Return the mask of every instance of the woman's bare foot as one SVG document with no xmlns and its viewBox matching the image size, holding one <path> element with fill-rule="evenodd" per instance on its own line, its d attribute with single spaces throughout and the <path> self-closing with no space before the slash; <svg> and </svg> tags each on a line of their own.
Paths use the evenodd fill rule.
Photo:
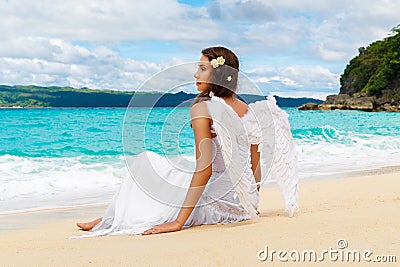
<svg viewBox="0 0 400 267">
<path fill-rule="evenodd" d="M 76 225 L 80 228 L 85 231 L 89 231 L 99 223 L 102 219 L 103 218 L 100 218 L 96 219 L 90 222 L 84 223 L 76 223 Z"/>
</svg>

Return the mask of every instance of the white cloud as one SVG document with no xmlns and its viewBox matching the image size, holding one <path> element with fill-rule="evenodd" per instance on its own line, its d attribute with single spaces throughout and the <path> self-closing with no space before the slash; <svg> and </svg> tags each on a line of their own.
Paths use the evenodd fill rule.
<svg viewBox="0 0 400 267">
<path fill-rule="evenodd" d="M 287 86 L 295 86 L 302 87 L 302 85 L 300 85 L 295 81 L 287 77 L 277 76 L 273 76 L 271 77 L 262 77 L 255 80 L 255 82 L 260 83 L 272 83 L 277 82 Z"/>
<path fill-rule="evenodd" d="M 275 9 L 272 5 L 264 3 L 258 0 L 254 0 L 252 1 L 215 1 L 211 3 L 207 6 L 207 10 L 211 18 L 224 20 L 234 22 L 240 21 L 253 22 L 273 21 L 277 19 L 278 15 Z"/>
<path fill-rule="evenodd" d="M 210 39 L 218 35 L 213 29 L 218 27 L 213 21 L 209 19 L 205 8 L 192 8 L 186 5 L 181 5 L 177 1 L 167 0 L 127 1 L 122 0 L 110 1 L 81 1 L 75 0 L 63 1 L 43 0 L 38 1 L 22 0 L 18 1 L 0 1 L 0 16 L 2 20 L 0 27 L 0 39 L 16 38 L 20 36 L 33 36 L 47 38 L 60 38 L 64 40 L 99 41 L 152 40 L 198 40 L 207 35 Z"/>
<path fill-rule="evenodd" d="M 306 97 L 315 97 L 321 99 L 326 97 L 326 95 L 339 93 L 338 92 L 339 83 L 338 85 L 339 75 L 331 72 L 327 69 L 320 66 L 286 66 L 288 67 L 274 68 L 260 68 L 249 70 L 246 74 L 257 83 L 261 90 L 266 94 L 270 92 L 277 92 L 281 93 L 280 96 L 285 96 L 294 95 L 299 96 L 299 93 Z"/>
<path fill-rule="evenodd" d="M 316 51 L 315 55 L 321 60 L 342 62 L 347 61 L 357 54 L 359 46 L 366 46 L 375 40 L 384 38 L 389 33 L 390 29 L 399 23 L 398 16 L 398 10 L 400 10 L 400 2 L 383 0 L 373 1 L 350 0 L 338 1 L 331 0 L 315 2 L 317 6 L 312 6 L 306 1 L 295 1 L 286 0 L 277 2 L 280 5 L 284 5 L 294 13 L 302 14 L 306 13 L 310 17 L 309 22 L 302 25 L 310 32 L 306 37 L 310 39 L 309 52 Z M 296 11 L 292 8 L 298 8 Z M 304 4 L 303 8 L 300 4 Z"/>
<path fill-rule="evenodd" d="M 223 24 L 229 31 L 223 35 L 227 40 L 237 51 L 254 55 L 262 53 L 273 56 L 277 53 L 283 57 L 293 55 L 302 60 L 315 60 L 339 62 L 343 64 L 357 54 L 358 47 L 367 45 L 376 40 L 385 37 L 391 28 L 399 23 L 397 14 L 400 9 L 400 2 L 385 0 L 372 1 L 350 0 L 339 1 L 335 0 L 318 1 L 310 0 L 285 0 L 279 1 L 261 0 L 256 3 L 274 10 L 274 16 L 271 20 L 269 13 L 265 12 L 264 20 L 255 20 L 251 23 L 235 23 L 230 20 L 231 25 Z M 235 10 L 239 3 L 247 3 L 252 1 L 218 0 L 212 5 L 222 7 L 228 14 Z M 252 21 L 252 16 L 248 13 L 248 21 Z"/>
<path fill-rule="evenodd" d="M 11 84 L 30 84 L 122 89 L 127 90 L 135 89 L 150 76 L 171 65 L 197 59 L 201 48 L 215 44 L 225 45 L 237 52 L 240 58 L 246 58 L 253 67 L 245 69 L 260 85 L 272 87 L 282 93 L 324 95 L 339 92 L 339 73 L 350 59 L 358 53 L 358 48 L 385 37 L 391 28 L 398 24 L 399 1 L 381 0 L 368 1 L 354 0 L 328 0 L 324 1 L 304 0 L 217 0 L 198 7 L 181 4 L 173 0 L 129 1 L 125 0 L 105 1 L 84 1 L 20 0 L 16 1 L 0 1 L 0 16 L 2 20 L 0 27 L 0 83 Z M 122 42 L 133 43 L 137 41 L 156 42 L 169 41 L 182 49 L 170 55 L 170 60 L 154 62 L 147 61 L 145 52 L 137 51 L 144 60 L 135 60 L 139 54 L 132 54 L 130 59 L 118 54 L 118 45 Z M 189 58 L 181 58 L 183 53 L 194 56 Z M 153 54 L 161 53 L 155 45 Z M 266 69 L 266 61 L 273 67 Z"/>
<path fill-rule="evenodd" d="M 0 16 L 2 20 L 0 27 L 0 84 L 26 84 L 49 85 L 100 88 L 114 88 L 124 90 L 131 90 L 136 89 L 149 77 L 164 68 L 182 61 L 177 54 L 169 60 L 159 63 L 136 60 L 122 57 L 110 48 L 122 41 L 149 40 L 177 40 L 184 42 L 204 41 L 204 36 L 210 39 L 218 36 L 218 25 L 211 20 L 207 18 L 206 8 L 195 8 L 185 5 L 181 5 L 172 0 L 124 1 L 79 1 L 75 0 L 60 2 L 48 0 L 34 1 L 23 0 L 19 1 L 0 1 Z M 72 44 L 77 41 L 88 41 L 93 42 L 90 48 Z"/>
<path fill-rule="evenodd" d="M 54 85 L 108 89 L 119 89 L 130 90 L 137 89 L 141 83 L 149 77 L 162 69 L 161 65 L 150 62 L 138 61 L 131 59 L 122 58 L 112 50 L 102 46 L 96 47 L 91 51 L 81 46 L 73 45 L 61 40 L 53 39 L 43 39 L 27 38 L 26 41 L 17 42 L 16 44 L 24 44 L 33 51 L 40 51 L 35 58 L 35 53 L 31 53 L 24 45 L 19 46 L 15 45 L 14 53 L 19 53 L 19 57 L 4 53 L 6 56 L 0 57 L 0 79 L 2 83 L 11 84 L 25 84 Z"/>
</svg>

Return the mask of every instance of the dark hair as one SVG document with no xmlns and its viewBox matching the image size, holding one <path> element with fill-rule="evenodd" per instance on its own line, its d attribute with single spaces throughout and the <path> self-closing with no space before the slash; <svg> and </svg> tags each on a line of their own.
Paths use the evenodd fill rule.
<svg viewBox="0 0 400 267">
<path fill-rule="evenodd" d="M 215 96 L 222 97 L 229 97 L 235 94 L 237 88 L 238 78 L 239 65 L 239 61 L 236 55 L 230 50 L 224 47 L 219 46 L 217 47 L 212 47 L 206 48 L 201 51 L 202 55 L 206 56 L 209 61 L 216 59 L 221 56 L 226 60 L 224 64 L 212 69 L 210 76 L 210 85 L 209 89 L 201 92 L 197 95 L 192 104 L 192 105 L 199 102 L 210 99 L 209 94 L 211 90 Z M 229 75 L 230 77 L 229 81 L 228 79 Z"/>
</svg>

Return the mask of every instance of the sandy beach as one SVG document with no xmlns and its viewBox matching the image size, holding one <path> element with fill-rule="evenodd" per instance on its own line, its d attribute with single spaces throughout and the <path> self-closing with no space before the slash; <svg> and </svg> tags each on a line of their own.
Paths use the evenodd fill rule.
<svg viewBox="0 0 400 267">
<path fill-rule="evenodd" d="M 89 220 L 102 215 L 105 205 L 100 205 L 0 215 L 0 254 L 2 266 L 189 266 L 307 266 L 311 265 L 338 266 L 344 265 L 349 266 L 361 265 L 372 266 L 398 266 L 400 259 L 400 233 L 399 229 L 400 213 L 400 173 L 398 168 L 388 168 L 359 173 L 355 177 L 302 182 L 299 201 L 300 211 L 291 219 L 284 213 L 282 197 L 276 187 L 261 189 L 261 221 L 252 220 L 226 225 L 202 225 L 178 232 L 148 236 L 115 236 L 78 239 L 69 239 L 70 236 L 83 234 L 74 226 L 75 222 Z M 302 256 L 305 250 L 314 250 L 319 260 L 323 254 L 324 260 L 312 264 Z M 353 257 L 349 255 L 350 263 L 344 255 L 350 250 L 360 252 L 361 257 L 360 262 L 353 262 Z M 380 260 L 393 261 L 397 263 L 374 263 L 378 255 Z M 270 255 L 273 250 L 277 251 L 282 250 L 280 260 L 277 253 Z M 298 251 L 301 262 L 295 262 L 297 253 L 292 251 Z M 331 251 L 324 254 L 324 250 Z M 367 253 L 364 260 L 363 253 Z M 369 258 L 373 262 L 366 262 Z"/>
</svg>

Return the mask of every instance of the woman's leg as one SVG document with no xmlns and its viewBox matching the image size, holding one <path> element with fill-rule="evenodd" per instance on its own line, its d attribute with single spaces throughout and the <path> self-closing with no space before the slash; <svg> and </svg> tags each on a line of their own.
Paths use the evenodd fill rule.
<svg viewBox="0 0 400 267">
<path fill-rule="evenodd" d="M 94 220 L 86 223 L 76 223 L 76 225 L 80 228 L 85 231 L 89 231 L 99 223 L 102 219 L 102 217 L 99 218 Z"/>
</svg>

